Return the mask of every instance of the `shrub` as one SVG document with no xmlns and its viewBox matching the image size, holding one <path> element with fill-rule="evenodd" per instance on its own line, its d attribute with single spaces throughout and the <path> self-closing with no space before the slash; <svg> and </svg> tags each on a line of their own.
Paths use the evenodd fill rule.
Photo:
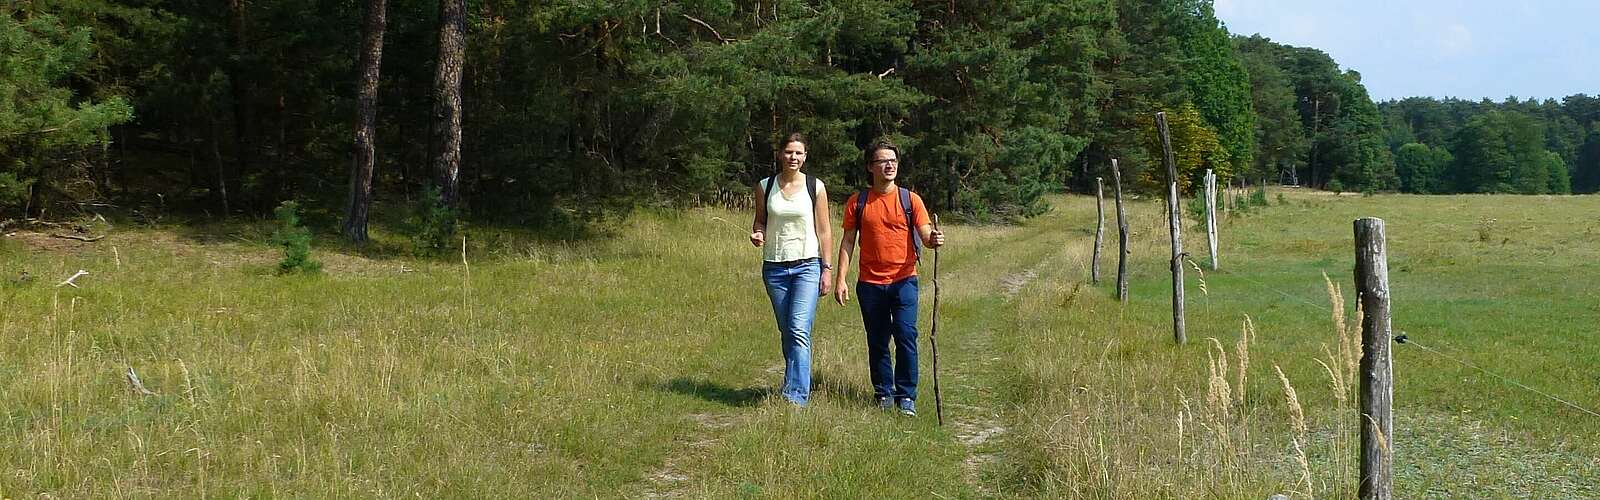
<svg viewBox="0 0 1600 500">
<path fill-rule="evenodd" d="M 461 230 L 457 210 L 440 202 L 439 188 L 431 186 L 425 189 L 423 195 L 415 206 L 412 216 L 408 219 L 407 224 L 413 245 L 413 251 L 420 255 L 442 255 L 453 246 Z"/>
<path fill-rule="evenodd" d="M 318 273 L 321 269 L 321 263 L 310 259 L 311 231 L 300 224 L 298 203 L 291 201 L 285 201 L 274 210 L 279 225 L 272 236 L 272 242 L 284 248 L 284 259 L 278 263 L 278 273 L 283 274 L 299 272 L 304 273 Z"/>
</svg>

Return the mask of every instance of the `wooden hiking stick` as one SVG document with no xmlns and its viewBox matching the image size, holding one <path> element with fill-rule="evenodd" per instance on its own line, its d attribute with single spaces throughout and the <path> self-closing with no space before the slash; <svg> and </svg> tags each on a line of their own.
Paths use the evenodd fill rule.
<svg viewBox="0 0 1600 500">
<path fill-rule="evenodd" d="M 932 322 L 930 330 L 930 344 L 933 356 L 933 377 L 937 418 L 939 426 L 943 426 L 942 407 L 942 399 L 940 393 L 938 370 L 937 331 L 937 315 L 939 300 L 938 260 L 939 247 L 934 247 L 933 273 L 934 299 L 932 317 Z M 933 220 L 935 232 L 939 227 L 938 216 L 934 215 Z"/>
</svg>

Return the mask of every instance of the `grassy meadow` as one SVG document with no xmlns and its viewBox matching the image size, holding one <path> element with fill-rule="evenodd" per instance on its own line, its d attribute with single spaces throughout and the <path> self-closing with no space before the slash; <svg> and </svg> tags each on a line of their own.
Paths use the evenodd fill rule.
<svg viewBox="0 0 1600 500">
<path fill-rule="evenodd" d="M 559 242 L 512 229 L 473 228 L 463 256 L 428 260 L 400 256 L 401 236 L 380 232 L 372 250 L 344 250 L 320 227 L 322 275 L 276 276 L 268 222 L 143 228 L 125 224 L 99 242 L 85 243 L 19 230 L 0 242 L 0 498 L 65 497 L 916 497 L 1238 498 L 1354 496 L 1357 436 L 1350 336 L 1359 337 L 1352 280 L 1351 219 L 1373 215 L 1387 220 L 1395 323 L 1416 345 L 1395 345 L 1395 484 L 1397 497 L 1600 497 L 1600 419 L 1460 364 L 1462 360 L 1593 410 L 1600 405 L 1600 286 L 1600 197 L 1353 196 L 1274 190 L 1271 204 L 1222 220 L 1221 270 L 1210 270 L 1203 232 L 1187 217 L 1186 247 L 1200 271 L 1187 270 L 1189 344 L 1172 345 L 1164 206 L 1152 199 L 1131 201 L 1130 303 L 1115 300 L 1115 228 L 1109 228 L 1100 284 L 1088 283 L 1095 200 L 1079 196 L 1055 197 L 1053 212 L 1016 226 L 947 226 L 951 244 L 940 252 L 939 357 L 946 426 L 936 425 L 928 334 L 933 253 L 924 255 L 921 416 L 906 418 L 872 409 L 857 305 L 821 304 L 814 336 L 814 404 L 796 409 L 771 394 L 783 377 L 778 339 L 759 277 L 759 252 L 744 240 L 748 214 L 717 209 L 639 212 L 590 239 Z M 130 390 L 130 367 L 152 394 Z M 55 285 L 82 268 L 77 288 Z M 1323 272 L 1343 291 L 1334 301 Z M 1255 333 L 1241 343 L 1247 315 Z"/>
</svg>

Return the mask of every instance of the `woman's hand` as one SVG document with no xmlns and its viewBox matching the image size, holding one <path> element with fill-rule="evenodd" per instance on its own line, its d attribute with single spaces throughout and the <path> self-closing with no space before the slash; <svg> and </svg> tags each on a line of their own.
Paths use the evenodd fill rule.
<svg viewBox="0 0 1600 500">
<path fill-rule="evenodd" d="M 820 284 L 820 296 L 826 296 L 832 294 L 833 280 L 832 270 L 824 268 L 821 275 Z"/>
<path fill-rule="evenodd" d="M 764 231 L 757 230 L 751 233 L 749 237 L 751 242 L 755 247 L 759 247 L 763 246 L 764 242 Z"/>
</svg>

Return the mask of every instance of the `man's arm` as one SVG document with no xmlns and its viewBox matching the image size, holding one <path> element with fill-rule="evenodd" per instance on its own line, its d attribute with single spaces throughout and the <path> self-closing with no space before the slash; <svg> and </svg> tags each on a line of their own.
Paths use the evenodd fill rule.
<svg viewBox="0 0 1600 500">
<path fill-rule="evenodd" d="M 936 248 L 942 246 L 945 242 L 943 233 L 931 224 L 931 219 L 920 197 L 913 194 L 913 204 L 916 216 L 921 222 L 917 229 L 923 246 L 931 248 Z"/>
<path fill-rule="evenodd" d="M 924 224 L 918 228 L 919 235 L 924 246 L 931 248 L 936 248 L 945 245 L 945 238 L 943 232 L 934 228 L 933 224 Z"/>
</svg>

